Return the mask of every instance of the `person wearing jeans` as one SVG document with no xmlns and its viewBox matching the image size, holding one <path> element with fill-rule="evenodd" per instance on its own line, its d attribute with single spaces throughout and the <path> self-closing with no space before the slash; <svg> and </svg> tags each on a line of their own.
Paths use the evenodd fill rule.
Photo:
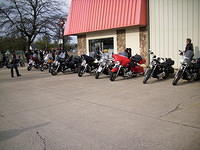
<svg viewBox="0 0 200 150">
<path fill-rule="evenodd" d="M 13 79 L 14 75 L 14 71 L 13 71 L 15 68 L 16 74 L 18 77 L 22 75 L 19 74 L 18 66 L 17 57 L 16 59 L 16 55 L 14 52 L 12 55 L 11 68 L 11 76 Z"/>
</svg>

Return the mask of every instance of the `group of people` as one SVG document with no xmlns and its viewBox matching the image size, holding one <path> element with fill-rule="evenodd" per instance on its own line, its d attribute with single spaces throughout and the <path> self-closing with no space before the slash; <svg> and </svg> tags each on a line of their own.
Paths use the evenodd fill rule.
<svg viewBox="0 0 200 150">
<path fill-rule="evenodd" d="M 48 54 L 51 58 L 52 57 L 54 61 L 57 57 L 62 58 L 66 58 L 68 56 L 67 52 L 63 50 L 61 51 L 54 51 L 56 50 L 50 51 L 46 51 L 38 50 L 33 52 L 30 50 L 28 50 L 25 54 L 25 56 L 28 64 L 29 60 L 29 59 L 33 59 L 35 62 L 36 63 L 42 62 L 44 60 L 44 56 Z M 13 51 L 12 55 L 12 59 L 10 65 L 11 63 L 11 77 L 14 77 L 14 68 L 17 76 L 21 76 L 18 69 L 18 64 L 19 62 L 15 53 Z M 191 56 L 190 56 L 192 60 L 193 55 L 193 46 L 192 42 L 190 38 L 186 39 L 186 45 L 184 53 L 190 52 Z M 126 48 L 124 51 L 119 53 L 119 54 L 129 58 L 131 57 L 131 53 L 132 49 L 130 48 Z"/>
</svg>

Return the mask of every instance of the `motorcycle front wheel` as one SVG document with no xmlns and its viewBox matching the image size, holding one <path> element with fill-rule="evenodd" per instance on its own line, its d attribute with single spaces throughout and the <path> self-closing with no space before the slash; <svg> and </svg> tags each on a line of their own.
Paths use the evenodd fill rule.
<svg viewBox="0 0 200 150">
<path fill-rule="evenodd" d="M 29 71 L 31 71 L 32 67 L 33 66 L 28 66 L 27 69 Z"/>
<path fill-rule="evenodd" d="M 42 66 L 40 66 L 40 71 L 44 72 L 42 71 L 44 71 L 44 67 Z"/>
<path fill-rule="evenodd" d="M 144 77 L 143 84 L 147 84 L 146 83 L 151 76 L 152 72 L 152 70 L 153 69 L 149 68 L 146 73 Z"/>
<path fill-rule="evenodd" d="M 96 72 L 95 77 L 95 79 L 99 79 L 100 73 L 101 72 Z"/>
<path fill-rule="evenodd" d="M 178 81 L 181 79 L 182 75 L 182 70 L 178 70 L 178 72 L 176 74 L 172 83 L 173 85 L 177 85 Z"/>
<path fill-rule="evenodd" d="M 51 71 L 50 71 L 52 76 L 56 76 L 57 75 L 57 71 L 55 69 L 51 69 Z"/>
<path fill-rule="evenodd" d="M 110 77 L 110 81 L 115 81 L 115 80 L 117 77 L 117 73 L 115 72 L 111 72 Z"/>
<path fill-rule="evenodd" d="M 84 72 L 83 72 L 85 68 L 84 67 L 80 67 L 78 72 L 78 76 L 81 77 L 83 76 Z"/>
</svg>

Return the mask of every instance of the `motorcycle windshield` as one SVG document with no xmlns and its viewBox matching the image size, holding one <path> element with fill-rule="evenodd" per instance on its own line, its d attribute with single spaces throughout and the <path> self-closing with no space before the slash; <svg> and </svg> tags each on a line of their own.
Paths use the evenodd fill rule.
<svg viewBox="0 0 200 150">
<path fill-rule="evenodd" d="M 120 63 L 120 65 L 125 66 L 126 66 L 130 63 L 130 59 L 129 59 L 126 57 L 118 54 L 115 54 L 111 56 L 113 57 L 115 61 L 119 61 Z"/>
</svg>

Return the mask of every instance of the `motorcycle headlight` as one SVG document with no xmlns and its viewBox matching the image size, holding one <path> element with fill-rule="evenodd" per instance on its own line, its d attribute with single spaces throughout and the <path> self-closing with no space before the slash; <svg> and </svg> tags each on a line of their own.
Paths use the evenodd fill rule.
<svg viewBox="0 0 200 150">
<path fill-rule="evenodd" d="M 114 64 L 116 65 L 120 65 L 120 62 L 119 61 L 115 61 Z"/>
<path fill-rule="evenodd" d="M 186 65 L 190 63 L 190 59 L 184 56 L 180 61 L 180 63 Z"/>
<path fill-rule="evenodd" d="M 156 65 L 156 63 L 157 62 L 153 61 L 151 63 L 152 66 Z"/>
<path fill-rule="evenodd" d="M 184 59 L 181 59 L 180 62 L 182 64 L 184 64 Z"/>
<path fill-rule="evenodd" d="M 104 62 L 104 59 L 100 59 L 99 61 L 100 63 Z"/>
</svg>

